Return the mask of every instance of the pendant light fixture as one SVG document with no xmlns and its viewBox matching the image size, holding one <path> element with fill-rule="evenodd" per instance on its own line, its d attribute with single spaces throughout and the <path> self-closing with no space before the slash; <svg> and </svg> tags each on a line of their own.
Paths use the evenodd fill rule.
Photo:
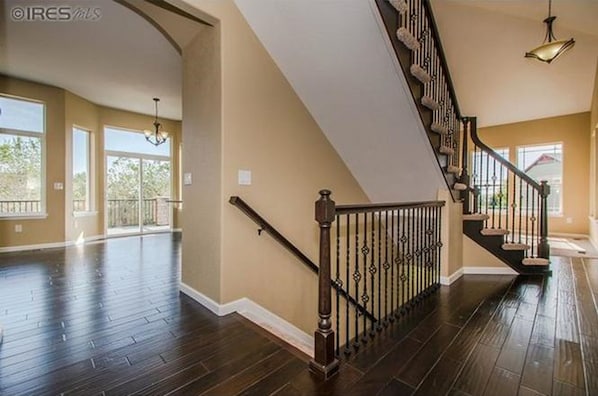
<svg viewBox="0 0 598 396">
<path fill-rule="evenodd" d="M 152 130 L 145 130 L 144 133 L 146 140 L 156 146 L 160 145 L 166 141 L 168 137 L 168 133 L 162 129 L 162 125 L 158 121 L 158 106 L 159 98 L 153 98 L 155 105 L 155 119 L 153 123 L 154 129 Z"/>
<path fill-rule="evenodd" d="M 547 26 L 546 36 L 542 45 L 525 54 L 525 57 L 529 58 L 533 58 L 543 62 L 550 63 L 575 45 L 575 40 L 572 38 L 568 40 L 557 40 L 553 33 L 553 23 L 556 17 L 551 15 L 551 0 L 549 0 L 548 17 L 543 21 Z"/>
</svg>

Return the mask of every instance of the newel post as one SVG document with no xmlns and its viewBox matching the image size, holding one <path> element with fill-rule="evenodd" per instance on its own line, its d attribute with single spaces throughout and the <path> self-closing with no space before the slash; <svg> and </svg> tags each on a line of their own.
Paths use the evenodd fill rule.
<svg viewBox="0 0 598 396">
<path fill-rule="evenodd" d="M 468 172 L 468 158 L 469 154 L 468 152 L 469 128 L 470 122 L 468 117 L 464 117 L 462 120 L 463 124 L 463 133 L 462 156 L 462 171 L 461 176 L 459 182 L 466 185 L 468 188 L 462 191 L 463 207 L 463 214 L 471 214 L 471 200 L 470 196 L 471 194 L 471 190 L 469 190 L 470 184 L 470 180 Z"/>
<path fill-rule="evenodd" d="M 310 369 L 317 375 L 324 379 L 328 379 L 337 373 L 339 368 L 339 362 L 336 358 L 334 344 L 335 335 L 332 329 L 331 312 L 331 267 L 330 258 L 331 254 L 330 235 L 330 231 L 331 225 L 335 218 L 335 203 L 330 197 L 332 191 L 326 190 L 321 190 L 319 199 L 315 204 L 315 219 L 319 223 L 320 233 L 319 264 L 318 327 L 314 334 L 314 359 L 310 361 Z"/>
<path fill-rule="evenodd" d="M 542 258 L 548 259 L 550 255 L 550 247 L 548 243 L 548 215 L 547 198 L 550 193 L 550 186 L 546 183 L 548 182 L 544 180 L 540 182 L 541 186 L 540 193 L 540 218 L 539 231 L 540 241 L 538 247 L 538 256 Z"/>
</svg>

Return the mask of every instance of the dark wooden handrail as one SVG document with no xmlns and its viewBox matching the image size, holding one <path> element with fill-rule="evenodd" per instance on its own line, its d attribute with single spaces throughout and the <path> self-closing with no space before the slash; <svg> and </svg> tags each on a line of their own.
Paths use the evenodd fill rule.
<svg viewBox="0 0 598 396">
<path fill-rule="evenodd" d="M 445 205 L 445 201 L 421 201 L 417 202 L 397 203 L 364 204 L 350 205 L 336 205 L 336 214 L 340 215 L 344 214 L 359 213 L 364 213 L 398 209 L 420 208 L 425 207 L 441 207 Z"/>
<path fill-rule="evenodd" d="M 316 274 L 319 274 L 319 267 L 293 244 L 244 201 L 239 196 L 230 196 L 229 203 L 236 207 L 244 213 L 260 227 L 258 231 L 260 233 L 264 231 L 271 235 L 273 239 L 294 255 L 300 261 Z M 334 282 L 331 282 L 331 286 L 336 290 L 354 306 L 356 306 L 360 313 L 372 320 L 376 321 L 375 317 L 369 312 L 343 289 L 342 287 Z"/>
<path fill-rule="evenodd" d="M 447 83 L 455 111 L 459 119 L 462 118 L 456 94 L 446 59 L 446 56 L 442 44 L 438 28 L 434 16 L 430 2 L 430 0 L 423 0 L 423 5 L 428 16 L 432 35 L 436 44 L 436 48 L 440 59 L 446 83 Z"/>
<path fill-rule="evenodd" d="M 477 117 L 469 117 L 470 124 L 471 126 L 470 131 L 472 140 L 476 146 L 480 148 L 488 155 L 494 159 L 527 183 L 528 184 L 538 191 L 541 191 L 542 189 L 541 185 L 532 178 L 509 161 L 505 159 L 497 153 L 491 148 L 481 141 L 477 133 Z"/>
</svg>

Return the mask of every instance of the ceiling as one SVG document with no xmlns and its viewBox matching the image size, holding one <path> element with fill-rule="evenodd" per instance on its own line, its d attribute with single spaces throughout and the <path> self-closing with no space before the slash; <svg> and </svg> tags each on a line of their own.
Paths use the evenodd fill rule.
<svg viewBox="0 0 598 396">
<path fill-rule="evenodd" d="M 542 20 L 547 16 L 547 2 L 535 0 L 501 1 L 445 0 L 431 0 L 460 106 L 464 114 L 478 117 L 478 126 L 497 125 L 589 111 L 591 103 L 598 56 L 598 0 L 554 0 L 552 6 L 552 14 L 557 16 L 554 27 L 555 36 L 560 39 L 576 38 L 575 47 L 551 64 L 547 64 L 531 59 L 523 58 L 525 53 L 541 44 L 544 38 L 545 30 Z"/>
<path fill-rule="evenodd" d="M 553 0 L 553 14 L 559 16 L 554 27 L 558 38 L 575 37 L 576 47 L 551 65 L 524 58 L 524 52 L 542 43 L 544 33 L 542 19 L 547 15 L 547 2 L 535 0 L 432 0 L 460 105 L 465 114 L 478 116 L 478 125 L 494 125 L 580 112 L 589 110 L 598 52 L 598 0 Z M 153 97 L 160 97 L 160 115 L 172 119 L 181 119 L 182 60 L 178 51 L 151 23 L 117 2 L 102 0 L 44 0 L 43 5 L 68 5 L 99 9 L 102 16 L 96 21 L 58 22 L 14 22 L 9 15 L 14 6 L 40 5 L 39 0 L 0 0 L 0 73 L 62 87 L 99 104 L 146 114 L 153 114 Z M 196 33 L 195 23 L 165 11 L 143 0 L 125 0 L 154 18 L 161 18 L 178 47 L 183 47 Z M 284 20 L 293 18 L 283 15 L 285 2 L 254 0 L 237 2 L 245 13 L 268 13 L 268 6 L 279 10 Z M 332 7 L 348 11 L 353 4 L 326 0 L 308 0 L 296 6 L 298 12 L 310 14 Z M 270 20 L 273 27 L 263 34 L 276 35 L 289 42 L 307 33 L 307 27 L 299 25 L 291 29 Z M 340 18 L 338 28 L 352 31 Z M 304 74 L 317 73 L 317 69 L 304 67 Z M 331 67 L 342 67 L 343 59 L 328 60 L 339 63 Z M 281 69 L 285 69 L 284 60 L 277 60 Z M 260 34 L 262 41 L 269 41 Z"/>
<path fill-rule="evenodd" d="M 71 0 L 0 0 L 0 39 L 0 73 L 60 87 L 98 104 L 145 114 L 154 115 L 153 97 L 160 97 L 160 117 L 181 120 L 182 59 L 176 48 L 149 22 L 130 9 L 112 1 L 100 0 L 75 1 Z M 44 21 L 29 22 L 13 20 L 10 16 L 15 7 L 23 8 L 41 4 L 45 7 L 56 5 L 99 10 L 101 17 L 93 21 L 86 20 L 62 22 Z M 185 22 L 179 17 L 178 25 L 183 26 Z M 159 8 L 147 3 L 148 7 Z"/>
</svg>

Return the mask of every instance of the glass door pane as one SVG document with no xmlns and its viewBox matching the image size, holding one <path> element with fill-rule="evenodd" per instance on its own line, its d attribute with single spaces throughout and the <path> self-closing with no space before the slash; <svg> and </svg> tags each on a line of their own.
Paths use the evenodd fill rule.
<svg viewBox="0 0 598 396">
<path fill-rule="evenodd" d="M 171 208 L 170 199 L 171 187 L 170 183 L 171 177 L 170 160 L 142 159 L 142 182 L 141 186 L 142 198 L 142 207 L 143 231 L 157 231 L 170 229 L 171 215 Z"/>
<path fill-rule="evenodd" d="M 121 156 L 116 156 L 106 155 L 106 196 L 107 230 L 108 235 L 122 234 L 140 232 L 140 208 L 139 204 L 140 198 L 140 159 Z"/>
</svg>

